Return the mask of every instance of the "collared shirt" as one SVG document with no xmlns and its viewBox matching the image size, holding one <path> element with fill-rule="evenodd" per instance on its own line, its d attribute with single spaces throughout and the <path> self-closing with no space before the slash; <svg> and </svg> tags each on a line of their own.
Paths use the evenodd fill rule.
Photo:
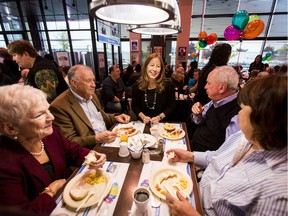
<svg viewBox="0 0 288 216">
<path fill-rule="evenodd" d="M 83 98 L 80 96 L 70 88 L 70 89 L 72 93 L 77 99 L 80 105 L 85 113 L 91 124 L 96 134 L 100 133 L 107 130 L 106 127 L 102 114 L 97 109 L 92 100 L 92 96 L 90 96 L 87 100 Z"/>
<path fill-rule="evenodd" d="M 215 102 L 216 101 L 212 101 L 212 100 L 203 106 L 204 109 L 201 116 L 197 116 L 192 113 L 191 119 L 195 124 L 199 124 L 205 116 L 207 112 L 212 105 L 216 108 L 220 107 L 232 101 L 237 98 L 238 92 L 235 93 L 225 98 Z M 240 130 L 239 124 L 239 120 L 238 115 L 235 115 L 231 120 L 229 124 L 226 129 L 226 139 L 231 135 L 235 133 Z"/>
<path fill-rule="evenodd" d="M 288 176 L 287 161 L 287 147 L 281 150 L 274 150 L 270 151 L 264 150 L 255 151 L 244 157 L 234 167 L 233 160 L 239 146 L 243 144 L 244 148 L 243 154 L 248 151 L 251 145 L 246 139 L 241 130 L 228 138 L 220 148 L 216 151 L 194 152 L 194 163 L 198 166 L 206 168 L 200 183 L 200 191 L 205 215 L 274 215 L 288 215 L 287 207 L 288 193 L 287 180 Z"/>
</svg>

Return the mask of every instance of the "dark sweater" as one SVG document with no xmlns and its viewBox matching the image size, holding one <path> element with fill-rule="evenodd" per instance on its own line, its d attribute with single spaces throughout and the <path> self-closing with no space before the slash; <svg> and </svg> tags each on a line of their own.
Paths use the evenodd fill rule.
<svg viewBox="0 0 288 216">
<path fill-rule="evenodd" d="M 59 71 L 52 62 L 40 56 L 38 56 L 35 61 L 27 76 L 25 83 L 41 90 L 47 94 L 47 99 L 50 104 L 58 95 L 59 95 L 67 89 L 68 89 L 68 87 L 63 77 L 60 73 Z"/>
<path fill-rule="evenodd" d="M 194 132 L 191 142 L 191 151 L 197 151 L 216 150 L 224 143 L 225 139 L 226 129 L 230 122 L 233 117 L 238 114 L 240 108 L 237 102 L 237 99 L 234 100 L 217 108 L 212 105 L 208 110 L 205 117 Z"/>
</svg>

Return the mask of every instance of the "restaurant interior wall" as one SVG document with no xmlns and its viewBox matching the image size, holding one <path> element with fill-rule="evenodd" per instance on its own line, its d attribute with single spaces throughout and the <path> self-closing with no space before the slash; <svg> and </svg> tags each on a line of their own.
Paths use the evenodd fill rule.
<svg viewBox="0 0 288 216">
<path fill-rule="evenodd" d="M 86 64 L 92 67 L 95 72 L 96 79 L 99 79 L 99 64 L 98 53 L 103 52 L 105 57 L 105 69 L 100 77 L 107 76 L 107 69 L 111 63 L 119 63 L 124 69 L 130 62 L 130 54 L 129 33 L 126 29 L 126 25 L 121 25 L 121 44 L 120 48 L 107 44 L 97 42 L 97 30 L 95 20 L 89 16 L 88 9 L 89 0 L 85 1 L 81 0 L 12 0 L 6 1 L 0 0 L 0 47 L 6 47 L 12 40 L 24 39 L 35 42 L 35 32 L 37 32 L 41 44 L 34 44 L 41 53 L 53 53 L 56 58 L 55 53 L 59 51 L 65 51 L 69 53 L 69 59 L 72 64 Z M 214 32 L 218 35 L 218 42 L 226 42 L 231 44 L 233 48 L 233 52 L 229 62 L 230 65 L 241 64 L 246 68 L 253 61 L 256 55 L 271 52 L 273 59 L 267 63 L 271 65 L 282 64 L 287 63 L 287 0 L 263 0 L 259 1 L 255 0 L 207 0 L 204 17 L 203 14 L 203 0 L 193 0 L 192 6 L 191 23 L 187 65 L 192 61 L 190 54 L 193 52 L 199 52 L 199 66 L 202 67 L 208 60 L 214 45 L 205 47 L 205 49 L 200 52 L 194 48 L 198 40 L 198 35 L 203 24 L 203 31 L 207 31 L 208 34 Z M 246 10 L 251 14 L 258 14 L 265 24 L 265 28 L 261 35 L 252 40 L 243 40 L 240 50 L 240 41 L 226 41 L 223 34 L 224 29 L 231 24 L 232 17 L 237 10 Z M 177 59 L 175 58 L 177 35 L 171 35 L 165 39 L 165 61 L 174 66 Z M 141 35 L 141 51 L 142 57 L 141 62 L 143 65 L 144 60 L 151 51 L 151 36 L 147 35 Z M 27 22 L 32 19 L 37 21 L 32 25 Z"/>
</svg>

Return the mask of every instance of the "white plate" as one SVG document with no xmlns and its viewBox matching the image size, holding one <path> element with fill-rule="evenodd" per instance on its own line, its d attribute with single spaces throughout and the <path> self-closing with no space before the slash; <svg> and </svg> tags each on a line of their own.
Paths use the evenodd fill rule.
<svg viewBox="0 0 288 216">
<path fill-rule="evenodd" d="M 139 149 L 141 148 L 143 144 L 148 143 L 144 146 L 147 147 L 147 148 L 153 146 L 156 142 L 156 138 L 149 134 L 145 134 L 146 133 L 142 134 L 138 134 L 132 137 L 129 137 L 128 142 L 128 146 L 132 149 L 137 148 L 135 149 Z"/>
<path fill-rule="evenodd" d="M 116 126 L 112 129 L 112 131 L 116 131 L 118 133 L 118 137 L 120 135 L 119 132 L 122 131 L 123 131 L 124 134 L 128 136 L 132 136 L 136 134 L 138 132 L 137 128 L 133 125 L 129 124 L 120 124 Z"/>
<path fill-rule="evenodd" d="M 108 173 L 102 170 L 103 175 L 106 177 L 106 181 L 99 184 L 93 185 L 91 185 L 87 183 L 85 183 L 85 178 L 89 176 L 93 170 L 89 170 L 77 175 L 69 181 L 65 188 L 63 192 L 63 199 L 66 204 L 71 207 L 76 209 L 82 203 L 84 199 L 77 201 L 71 198 L 70 194 L 70 190 L 74 188 L 78 188 L 80 186 L 83 188 L 88 188 L 96 187 L 99 189 L 99 193 L 97 193 L 91 196 L 85 204 L 83 204 L 82 208 L 84 208 L 97 204 L 100 200 L 100 199 L 106 188 L 107 187 L 111 187 L 111 185 L 107 185 L 109 181 L 110 177 Z M 110 191 L 106 192 L 109 193 L 109 192 Z"/>
<path fill-rule="evenodd" d="M 160 167 L 156 169 L 153 171 L 152 172 L 149 179 L 149 187 L 150 189 L 153 193 L 155 195 L 159 198 L 164 200 L 166 199 L 164 194 L 161 193 L 162 190 L 163 191 L 167 191 L 166 190 L 159 182 L 160 182 L 162 178 L 168 174 L 171 175 L 175 174 L 178 176 L 173 180 L 178 183 L 178 179 L 182 178 L 186 180 L 187 182 L 187 187 L 184 189 L 182 190 L 186 193 L 184 194 L 190 195 L 192 191 L 193 187 L 193 185 L 191 177 L 186 173 L 179 169 L 175 167 L 169 166 L 165 166 L 167 167 Z M 161 189 L 161 190 L 160 192 L 158 189 L 157 191 L 156 184 L 158 184 Z M 168 181 L 170 180 L 164 180 L 164 183 Z"/>
<path fill-rule="evenodd" d="M 167 132 L 164 128 L 160 130 L 159 134 L 160 134 L 161 137 L 171 140 L 175 140 L 182 139 L 184 136 L 185 138 L 185 131 L 183 129 L 179 128 L 176 127 L 176 129 L 172 132 Z M 174 131 L 179 132 L 179 134 L 173 135 L 173 133 Z"/>
</svg>

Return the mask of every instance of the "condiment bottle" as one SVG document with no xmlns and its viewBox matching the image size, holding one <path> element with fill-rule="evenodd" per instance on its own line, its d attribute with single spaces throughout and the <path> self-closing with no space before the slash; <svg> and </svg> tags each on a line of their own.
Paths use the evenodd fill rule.
<svg viewBox="0 0 288 216">
<path fill-rule="evenodd" d="M 164 152 L 164 141 L 165 143 L 164 139 L 160 139 L 158 140 L 158 144 L 159 154 L 165 153 Z"/>
<path fill-rule="evenodd" d="M 146 148 L 144 148 L 142 155 L 142 162 L 145 163 L 145 164 L 150 162 L 150 154 L 148 149 Z"/>
</svg>

